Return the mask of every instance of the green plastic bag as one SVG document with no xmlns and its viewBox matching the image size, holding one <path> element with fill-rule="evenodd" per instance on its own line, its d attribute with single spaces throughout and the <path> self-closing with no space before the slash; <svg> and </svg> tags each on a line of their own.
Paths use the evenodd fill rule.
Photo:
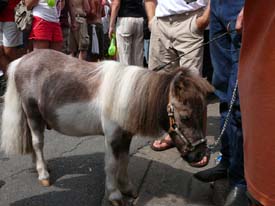
<svg viewBox="0 0 275 206">
<path fill-rule="evenodd" d="M 116 41 L 115 34 L 112 34 L 112 37 L 110 45 L 108 49 L 108 55 L 112 57 L 115 56 L 116 52 Z"/>
</svg>

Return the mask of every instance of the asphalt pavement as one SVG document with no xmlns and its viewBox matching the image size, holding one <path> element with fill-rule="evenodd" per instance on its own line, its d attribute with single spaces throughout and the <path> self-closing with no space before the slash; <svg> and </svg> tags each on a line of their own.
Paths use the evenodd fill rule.
<svg viewBox="0 0 275 206">
<path fill-rule="evenodd" d="M 29 156 L 14 156 L 8 157 L 0 151 L 0 206 L 98 206 L 105 205 L 104 196 L 105 173 L 104 172 L 104 137 L 100 136 L 92 136 L 80 138 L 64 136 L 53 131 L 47 131 L 45 135 L 45 145 L 44 150 L 46 159 L 50 170 L 52 186 L 48 187 L 41 186 L 37 180 L 37 175 Z M 138 198 L 134 200 L 134 205 L 141 206 L 222 206 L 226 192 L 226 179 L 215 183 L 203 183 L 193 178 L 193 173 L 211 167 L 215 166 L 215 159 L 217 152 L 213 154 L 208 166 L 199 169 L 190 167 L 180 156 L 175 148 L 162 152 L 156 152 L 151 150 L 149 146 L 151 139 L 139 137 L 134 137 L 131 147 L 131 159 L 129 167 L 129 173 L 132 180 L 138 191 Z M 218 103 L 212 103 L 208 105 L 208 115 L 207 138 L 211 143 L 218 136 L 219 124 Z"/>
</svg>

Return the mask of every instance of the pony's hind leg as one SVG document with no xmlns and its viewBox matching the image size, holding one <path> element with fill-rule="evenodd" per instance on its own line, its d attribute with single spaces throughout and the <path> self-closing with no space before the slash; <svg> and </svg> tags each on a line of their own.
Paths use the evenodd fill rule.
<svg viewBox="0 0 275 206">
<path fill-rule="evenodd" d="M 30 109 L 26 109 L 24 106 L 24 110 L 26 114 L 29 127 L 32 137 L 32 143 L 34 151 L 34 153 L 32 156 L 32 158 L 36 166 L 36 169 L 38 173 L 38 179 L 43 186 L 49 186 L 50 184 L 49 178 L 50 178 L 43 152 L 44 140 L 44 134 L 45 124 L 42 118 L 41 117 L 40 113 L 33 104 L 32 107 L 27 107 Z"/>
<path fill-rule="evenodd" d="M 32 137 L 32 141 L 35 154 L 35 159 L 36 169 L 38 173 L 38 178 L 40 182 L 43 186 L 49 186 L 50 184 L 50 182 L 49 177 L 50 179 L 49 173 L 47 169 L 46 161 L 45 161 L 43 152 L 44 140 L 44 134 L 37 131 L 33 131 L 31 130 Z"/>
</svg>

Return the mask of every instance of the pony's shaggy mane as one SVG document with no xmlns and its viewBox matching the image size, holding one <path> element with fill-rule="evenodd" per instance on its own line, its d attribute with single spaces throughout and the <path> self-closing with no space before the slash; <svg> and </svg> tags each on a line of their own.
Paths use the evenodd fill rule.
<svg viewBox="0 0 275 206">
<path fill-rule="evenodd" d="M 168 120 L 166 108 L 168 103 L 168 98 L 170 85 L 175 75 L 179 70 L 169 73 L 159 73 L 134 66 L 126 66 L 121 69 L 121 64 L 114 65 L 114 63 L 109 63 L 109 65 L 105 63 L 104 67 L 106 72 L 101 93 L 103 94 L 104 101 L 101 102 L 107 103 L 103 107 L 103 114 L 112 120 L 116 122 L 125 130 L 133 134 L 138 134 L 146 136 L 149 135 L 158 135 L 161 131 L 162 128 L 159 128 L 160 122 L 168 124 Z M 110 68 L 116 68 L 112 72 Z"/>
</svg>

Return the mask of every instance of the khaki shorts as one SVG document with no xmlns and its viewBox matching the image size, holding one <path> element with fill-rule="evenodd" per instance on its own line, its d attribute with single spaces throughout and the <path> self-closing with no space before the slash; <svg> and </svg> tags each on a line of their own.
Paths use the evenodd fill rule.
<svg viewBox="0 0 275 206">
<path fill-rule="evenodd" d="M 79 29 L 75 31 L 71 30 L 70 37 L 70 48 L 72 52 L 85 51 L 87 51 L 89 46 L 89 37 L 88 33 L 87 26 L 86 18 L 82 17 L 76 17 L 76 21 L 79 25 Z"/>
<path fill-rule="evenodd" d="M 152 22 L 149 55 L 149 69 L 153 69 L 161 65 L 169 62 L 175 59 L 180 55 L 187 53 L 193 49 L 198 47 L 203 44 L 203 32 L 198 29 L 196 22 L 197 17 L 203 10 L 199 10 L 197 11 L 163 17 L 155 17 Z M 175 68 L 179 66 L 185 67 L 191 69 L 192 72 L 199 74 L 201 73 L 203 61 L 203 48 L 195 50 L 189 54 L 185 55 L 178 60 L 169 66 L 165 67 L 164 71 L 168 71 Z"/>
</svg>

